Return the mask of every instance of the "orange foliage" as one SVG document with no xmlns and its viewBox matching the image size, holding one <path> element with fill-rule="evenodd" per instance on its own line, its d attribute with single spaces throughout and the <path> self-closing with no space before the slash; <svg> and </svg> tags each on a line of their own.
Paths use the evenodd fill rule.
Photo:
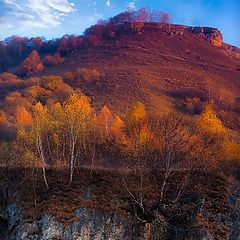
<svg viewBox="0 0 240 240">
<path fill-rule="evenodd" d="M 0 124 L 6 124 L 8 122 L 6 113 L 2 111 L 0 111 Z"/>
<path fill-rule="evenodd" d="M 33 118 L 32 120 L 32 115 L 23 107 L 22 106 L 18 106 L 16 110 L 16 123 L 20 125 L 31 125 Z"/>
<path fill-rule="evenodd" d="M 116 115 L 115 119 L 114 119 L 111 127 L 111 131 L 114 137 L 122 142 L 124 141 L 125 137 L 124 131 L 125 125 L 125 124 L 121 118 L 117 115 Z"/>
<path fill-rule="evenodd" d="M 110 138 L 110 127 L 112 124 L 113 120 L 113 116 L 111 112 L 107 106 L 105 105 L 101 110 L 98 116 L 97 123 L 98 121 L 98 125 L 100 129 L 100 130 L 104 136 L 108 139 Z"/>
</svg>

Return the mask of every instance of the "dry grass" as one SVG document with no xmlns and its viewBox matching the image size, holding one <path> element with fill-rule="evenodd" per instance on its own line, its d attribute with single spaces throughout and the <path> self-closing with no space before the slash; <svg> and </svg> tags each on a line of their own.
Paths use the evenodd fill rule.
<svg viewBox="0 0 240 240">
<path fill-rule="evenodd" d="M 89 84 L 82 82 L 79 86 L 88 96 L 92 96 L 96 108 L 106 103 L 110 104 L 113 109 L 123 113 L 128 106 L 135 101 L 139 100 L 146 104 L 149 109 L 157 111 L 163 111 L 169 108 L 173 108 L 176 103 L 187 97 L 198 97 L 206 102 L 208 98 L 209 91 L 211 91 L 211 96 L 217 104 L 221 101 L 220 107 L 234 109 L 238 108 L 237 104 L 240 87 L 238 79 L 240 75 L 238 68 L 240 63 L 239 59 L 224 54 L 221 48 L 216 47 L 196 37 L 190 33 L 186 33 L 182 36 L 171 34 L 161 31 L 154 30 L 147 26 L 141 35 L 121 35 L 114 39 L 105 41 L 103 45 L 89 49 L 85 49 L 78 52 L 67 57 L 65 63 L 59 67 L 46 69 L 42 74 L 44 75 L 53 74 L 61 75 L 68 70 L 73 71 L 80 66 L 91 69 L 95 69 L 106 75 L 101 81 Z"/>
</svg>

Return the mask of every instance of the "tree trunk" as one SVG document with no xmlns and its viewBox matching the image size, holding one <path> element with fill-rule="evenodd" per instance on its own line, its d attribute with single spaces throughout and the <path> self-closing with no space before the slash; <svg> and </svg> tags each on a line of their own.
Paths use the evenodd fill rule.
<svg viewBox="0 0 240 240">
<path fill-rule="evenodd" d="M 73 141 L 72 145 L 71 154 L 70 169 L 70 185 L 71 185 L 73 178 L 74 164 L 74 154 L 75 148 L 75 144 Z"/>
<path fill-rule="evenodd" d="M 46 175 L 45 163 L 46 164 L 43 151 L 42 144 L 40 137 L 41 136 L 38 136 L 38 140 L 37 143 L 38 141 L 37 145 L 39 153 L 42 163 L 42 168 L 44 181 L 46 186 L 47 190 L 49 190 L 49 187 Z"/>
</svg>

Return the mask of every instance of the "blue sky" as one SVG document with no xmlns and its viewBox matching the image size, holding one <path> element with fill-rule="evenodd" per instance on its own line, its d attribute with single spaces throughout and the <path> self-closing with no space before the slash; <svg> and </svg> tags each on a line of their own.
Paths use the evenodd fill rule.
<svg viewBox="0 0 240 240">
<path fill-rule="evenodd" d="M 44 36 L 48 39 L 59 37 L 65 34 L 81 34 L 85 28 L 97 22 L 98 19 L 106 19 L 118 13 L 127 9 L 137 9 L 143 7 L 148 7 L 156 10 L 170 12 L 174 23 L 189 25 L 195 25 L 216 27 L 223 33 L 224 41 L 240 47 L 240 0 L 0 0 L 0 40 L 12 35 L 30 36 Z"/>
</svg>

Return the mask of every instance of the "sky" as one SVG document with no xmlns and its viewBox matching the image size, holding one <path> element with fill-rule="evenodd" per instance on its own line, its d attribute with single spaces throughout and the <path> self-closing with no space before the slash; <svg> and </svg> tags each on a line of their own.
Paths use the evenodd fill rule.
<svg viewBox="0 0 240 240">
<path fill-rule="evenodd" d="M 205 26 L 216 27 L 222 32 L 225 42 L 240 47 L 240 0 L 0 0 L 0 40 L 13 35 L 17 35 L 30 37 L 37 36 L 43 36 L 49 39 L 60 37 L 66 34 L 72 34 L 81 35 L 86 28 L 94 24 L 100 19 L 106 19 L 128 9 L 134 10 L 143 7 L 149 7 L 150 9 L 168 12 L 171 14 L 173 23 L 195 26 Z"/>
</svg>

